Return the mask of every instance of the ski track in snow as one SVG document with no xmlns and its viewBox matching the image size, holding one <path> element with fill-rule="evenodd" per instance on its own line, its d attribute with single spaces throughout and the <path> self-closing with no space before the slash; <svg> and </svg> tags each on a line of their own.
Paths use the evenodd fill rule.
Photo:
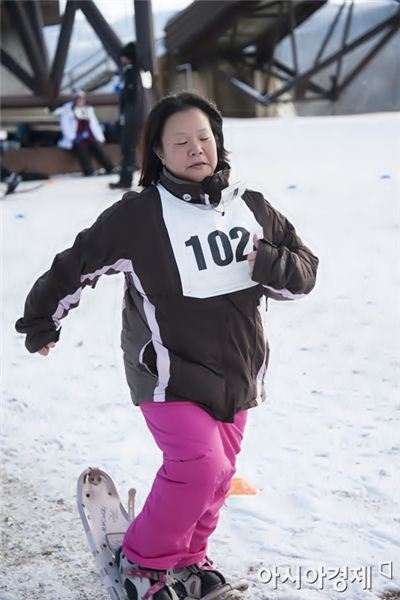
<svg viewBox="0 0 400 600">
<path fill-rule="evenodd" d="M 400 587 L 400 491 L 399 308 L 399 215 L 400 113 L 363 116 L 226 121 L 226 145 L 231 152 L 235 176 L 246 179 L 288 217 L 321 260 L 316 289 L 305 299 L 291 303 L 270 301 L 267 316 L 271 357 L 268 378 L 268 403 L 251 411 L 237 473 L 260 490 L 256 496 L 229 497 L 208 551 L 223 571 L 235 576 L 248 576 L 251 584 L 247 600 L 315 600 L 326 599 L 367 600 L 377 597 L 382 590 Z M 114 479 L 124 501 L 131 485 L 137 488 L 140 509 L 161 459 L 138 410 L 132 407 L 123 372 L 119 341 L 123 277 L 102 277 L 95 290 L 85 288 L 80 307 L 64 318 L 60 344 L 47 358 L 27 353 L 13 323 L 22 314 L 24 299 L 34 280 L 49 267 L 55 254 L 70 245 L 78 231 L 90 225 L 102 210 L 120 197 L 106 188 L 110 178 L 57 178 L 37 191 L 6 198 L 1 204 L 3 228 L 3 333 L 2 447 L 4 470 L 2 501 L 3 568 L 0 577 L 0 600 L 106 600 L 108 596 L 102 587 L 75 506 L 75 485 L 80 472 L 90 465 L 103 467 Z M 260 581 L 259 569 L 276 569 L 283 575 L 285 567 L 316 568 L 322 565 L 327 569 L 371 567 L 372 591 L 362 590 L 362 583 L 349 583 L 346 592 L 335 591 L 336 579 L 302 586 L 278 580 L 276 589 Z M 379 574 L 379 564 L 393 561 L 393 580 Z"/>
</svg>

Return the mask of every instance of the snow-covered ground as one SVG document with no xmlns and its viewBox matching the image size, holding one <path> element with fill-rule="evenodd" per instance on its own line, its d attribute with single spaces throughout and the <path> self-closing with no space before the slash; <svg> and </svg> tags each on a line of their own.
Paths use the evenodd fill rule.
<svg viewBox="0 0 400 600">
<path fill-rule="evenodd" d="M 272 350 L 268 381 L 269 403 L 252 410 L 237 473 L 260 490 L 256 496 L 230 496 L 210 545 L 210 554 L 224 572 L 251 578 L 248 600 L 334 599 L 367 600 L 392 587 L 400 588 L 400 396 L 398 391 L 400 356 L 400 240 L 399 215 L 400 183 L 400 113 L 378 115 L 284 120 L 227 120 L 226 140 L 236 175 L 262 191 L 294 224 L 302 237 L 321 259 L 317 287 L 305 300 L 269 304 L 269 338 Z M 103 209 L 120 197 L 106 188 L 109 177 L 90 178 L 57 178 L 35 192 L 11 196 L 1 201 L 3 249 L 2 396 L 2 444 L 5 469 L 2 503 L 3 551 L 0 599 L 6 600 L 106 600 L 75 506 L 75 485 L 79 473 L 88 466 L 100 466 L 111 473 L 124 499 L 130 486 L 137 487 L 139 505 L 144 501 L 160 459 L 139 411 L 132 406 L 124 379 L 119 343 L 120 319 L 123 282 L 120 276 L 104 277 L 94 291 L 86 287 L 80 306 L 64 320 L 60 342 L 47 358 L 26 353 L 23 337 L 14 332 L 14 321 L 22 314 L 24 299 L 35 278 L 48 268 L 55 253 L 69 246 L 78 231 L 89 225 Z M 282 581 L 288 566 L 303 582 Z M 372 581 L 353 581 L 356 569 Z M 275 573 L 281 576 L 276 585 L 265 582 Z"/>
</svg>

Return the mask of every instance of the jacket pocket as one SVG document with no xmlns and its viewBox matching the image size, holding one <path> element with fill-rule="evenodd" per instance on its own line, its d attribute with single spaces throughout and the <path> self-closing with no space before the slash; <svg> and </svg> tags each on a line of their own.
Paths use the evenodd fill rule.
<svg viewBox="0 0 400 600">
<path fill-rule="evenodd" d="M 256 379 L 259 385 L 262 385 L 268 368 L 269 360 L 270 350 L 263 323 L 263 318 L 257 308 L 255 310 L 254 317 L 256 325 L 255 329 L 255 333 L 253 369 L 253 375 Z"/>
<path fill-rule="evenodd" d="M 157 361 L 157 357 L 151 340 L 149 340 L 142 348 L 139 354 L 139 364 L 149 373 L 154 377 L 158 377 Z"/>
</svg>

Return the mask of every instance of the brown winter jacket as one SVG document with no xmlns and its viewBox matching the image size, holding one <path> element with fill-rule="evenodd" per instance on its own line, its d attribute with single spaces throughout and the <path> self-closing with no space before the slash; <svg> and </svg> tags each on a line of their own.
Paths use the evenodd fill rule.
<svg viewBox="0 0 400 600">
<path fill-rule="evenodd" d="M 78 234 L 73 246 L 56 256 L 50 269 L 36 282 L 27 298 L 24 315 L 16 324 L 17 331 L 26 334 L 26 346 L 30 352 L 35 352 L 51 341 L 58 341 L 60 334 L 60 320 L 78 303 L 84 286 L 93 286 L 101 275 L 122 272 L 125 278 L 122 334 L 121 339 L 127 378 L 134 404 L 188 400 L 198 404 L 218 420 L 232 422 L 236 412 L 255 406 L 264 396 L 263 384 L 268 361 L 268 347 L 263 325 L 267 298 L 296 299 L 310 292 L 314 286 L 318 260 L 302 242 L 287 219 L 270 205 L 260 193 L 249 190 L 239 184 L 228 185 L 228 172 L 224 171 L 200 184 L 181 181 L 167 172 L 163 173 L 158 184 L 149 186 L 140 193 L 129 192 L 118 202 L 102 213 L 92 226 Z M 255 233 L 260 239 L 253 274 L 249 274 L 247 255 L 253 248 L 252 240 Z"/>
</svg>

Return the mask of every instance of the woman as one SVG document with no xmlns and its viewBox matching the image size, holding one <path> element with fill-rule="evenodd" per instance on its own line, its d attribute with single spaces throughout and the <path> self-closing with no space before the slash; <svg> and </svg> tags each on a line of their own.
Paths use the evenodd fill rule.
<svg viewBox="0 0 400 600">
<path fill-rule="evenodd" d="M 158 600 L 176 599 L 176 592 L 198 598 L 212 590 L 216 591 L 226 581 L 206 557 L 207 542 L 218 521 L 218 515 L 230 485 L 246 422 L 247 410 L 263 399 L 263 383 L 269 354 L 262 324 L 266 297 L 294 299 L 310 292 L 314 286 L 318 259 L 305 247 L 290 223 L 261 196 L 239 184 L 229 185 L 229 170 L 223 136 L 221 115 L 211 102 L 188 92 L 160 99 L 148 116 L 142 136 L 142 193 L 127 192 L 121 200 L 103 213 L 91 228 L 80 233 L 71 249 L 57 255 L 50 270 L 37 281 L 27 299 L 24 317 L 17 322 L 17 330 L 27 334 L 27 350 L 47 355 L 60 337 L 59 320 L 78 303 L 83 286 L 95 284 L 100 275 L 124 272 L 126 285 L 123 319 L 122 343 L 127 377 L 134 404 L 138 404 L 158 447 L 163 451 L 163 462 L 141 513 L 135 519 L 126 533 L 120 558 L 121 576 L 129 598 L 152 597 Z"/>
<path fill-rule="evenodd" d="M 61 109 L 61 116 L 60 125 L 63 138 L 59 139 L 58 146 L 62 148 L 73 150 L 78 156 L 84 176 L 89 176 L 93 175 L 93 171 L 90 154 L 93 154 L 101 165 L 104 167 L 107 173 L 112 173 L 114 169 L 113 165 L 100 146 L 105 140 L 104 135 L 94 110 L 92 106 L 87 103 L 86 94 L 82 91 L 78 91 L 73 102 L 69 102 L 63 105 Z"/>
</svg>

